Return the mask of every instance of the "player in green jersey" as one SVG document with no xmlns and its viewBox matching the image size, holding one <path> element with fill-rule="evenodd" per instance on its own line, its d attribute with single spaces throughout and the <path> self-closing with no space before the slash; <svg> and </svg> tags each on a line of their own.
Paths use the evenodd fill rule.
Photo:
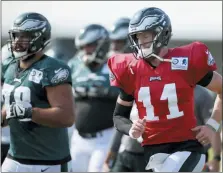
<svg viewBox="0 0 223 173">
<path fill-rule="evenodd" d="M 119 91 L 119 89 L 110 86 L 109 77 L 109 70 L 107 64 L 107 53 L 108 53 L 110 44 L 109 39 L 109 33 L 104 26 L 97 24 L 89 24 L 82 28 L 76 38 L 75 41 L 78 51 L 77 55 L 68 62 L 68 64 L 72 70 L 72 80 L 75 93 L 74 95 L 76 106 L 75 128 L 71 138 L 72 172 L 101 172 L 103 164 L 109 148 L 111 138 L 114 131 L 113 118 L 113 112 Z"/>
<path fill-rule="evenodd" d="M 50 24 L 46 18 L 40 14 L 36 13 L 24 13 L 17 17 L 13 24 L 12 28 L 9 32 L 10 37 L 9 44 L 9 49 L 12 53 L 12 57 L 6 58 L 2 64 L 2 82 L 4 82 L 2 92 L 2 98 L 4 102 L 4 107 L 2 110 L 2 126 L 9 125 L 11 139 L 9 152 L 2 166 L 2 172 L 60 172 L 62 164 L 68 163 L 71 159 L 69 148 L 67 128 L 73 125 L 74 121 L 74 102 L 72 90 L 71 73 L 70 68 L 65 64 L 44 54 L 43 51 L 51 37 L 51 28 Z"/>
</svg>

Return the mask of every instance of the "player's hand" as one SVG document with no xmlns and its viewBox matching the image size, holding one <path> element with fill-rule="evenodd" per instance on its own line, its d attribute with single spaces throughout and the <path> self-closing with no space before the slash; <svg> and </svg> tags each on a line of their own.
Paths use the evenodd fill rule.
<svg viewBox="0 0 223 173">
<path fill-rule="evenodd" d="M 108 164 L 104 163 L 102 168 L 102 172 L 110 172 L 110 168 L 109 168 Z"/>
<path fill-rule="evenodd" d="M 216 160 L 212 159 L 214 160 L 209 161 L 206 165 L 208 166 L 210 172 L 219 172 L 220 170 L 220 162 Z"/>
<path fill-rule="evenodd" d="M 32 105 L 30 103 L 26 102 L 13 102 L 9 107 L 9 108 L 6 113 L 7 114 L 6 118 L 7 120 L 12 118 L 25 119 L 31 119 L 32 117 Z"/>
<path fill-rule="evenodd" d="M 146 124 L 146 118 L 144 117 L 143 119 L 139 119 L 135 121 L 134 120 L 131 128 L 129 132 L 129 136 L 132 138 L 136 139 L 140 137 L 144 132 Z"/>
<path fill-rule="evenodd" d="M 7 125 L 6 116 L 6 110 L 4 106 L 3 105 L 1 112 L 1 127 L 3 127 Z"/>
<path fill-rule="evenodd" d="M 6 118 L 6 109 L 3 107 L 1 111 L 1 121 L 4 121 Z"/>
<path fill-rule="evenodd" d="M 109 151 L 105 160 L 105 162 L 103 166 L 103 170 L 101 171 L 106 172 L 110 172 L 111 169 L 114 163 L 115 158 L 116 160 L 117 153 L 110 151 Z"/>
<path fill-rule="evenodd" d="M 209 127 L 205 125 L 201 126 L 198 126 L 192 129 L 191 130 L 195 132 L 196 132 L 196 138 L 202 145 L 207 146 L 209 143 L 210 145 L 210 141 L 212 141 L 212 138 L 217 134 L 215 134 L 216 132 L 214 131 Z"/>
</svg>

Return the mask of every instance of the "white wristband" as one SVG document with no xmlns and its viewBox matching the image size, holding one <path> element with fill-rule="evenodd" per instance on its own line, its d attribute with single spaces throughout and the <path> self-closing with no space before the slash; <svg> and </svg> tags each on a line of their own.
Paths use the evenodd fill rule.
<svg viewBox="0 0 223 173">
<path fill-rule="evenodd" d="M 215 128 L 216 133 L 219 129 L 220 125 L 217 121 L 212 118 L 211 118 L 205 123 L 208 125 L 210 125 L 214 130 Z"/>
<path fill-rule="evenodd" d="M 138 139 L 134 137 L 133 138 L 132 132 L 132 128 L 130 128 L 129 132 L 129 136 L 133 139 Z"/>
</svg>

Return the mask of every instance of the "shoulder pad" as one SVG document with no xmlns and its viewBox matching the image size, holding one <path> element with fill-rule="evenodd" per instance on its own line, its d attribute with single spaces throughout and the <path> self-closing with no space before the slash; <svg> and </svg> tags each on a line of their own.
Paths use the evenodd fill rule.
<svg viewBox="0 0 223 173">
<path fill-rule="evenodd" d="M 126 93 L 131 94 L 132 94 L 133 89 L 131 88 L 134 76 L 134 74 L 132 68 L 136 63 L 135 57 L 131 54 L 118 54 L 114 55 L 108 59 L 108 66 L 110 70 L 110 82 L 112 86 L 116 86 L 122 88 Z"/>
<path fill-rule="evenodd" d="M 193 75 L 194 73 L 195 81 L 194 79 L 195 84 L 201 80 L 209 71 L 213 71 L 217 69 L 216 64 L 214 58 L 210 52 L 208 48 L 204 43 L 200 42 L 193 42 L 192 45 L 191 60 L 191 64 L 193 71 Z"/>
</svg>

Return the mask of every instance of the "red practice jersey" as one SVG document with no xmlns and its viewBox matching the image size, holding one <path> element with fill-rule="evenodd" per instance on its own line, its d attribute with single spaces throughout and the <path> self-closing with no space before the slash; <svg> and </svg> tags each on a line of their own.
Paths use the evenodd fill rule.
<svg viewBox="0 0 223 173">
<path fill-rule="evenodd" d="M 166 143 L 186 141 L 195 139 L 195 134 L 190 130 L 196 126 L 196 118 L 194 114 L 194 88 L 197 82 L 198 82 L 210 71 L 216 70 L 216 65 L 214 60 L 206 45 L 200 42 L 193 42 L 191 44 L 176 48 L 170 49 L 164 58 L 173 60 L 170 62 L 161 62 L 159 66 L 155 68 L 152 67 L 142 59 L 136 60 L 132 54 L 123 54 L 115 55 L 108 59 L 108 63 L 111 73 L 111 77 L 110 82 L 112 86 L 116 86 L 122 88 L 125 92 L 134 96 L 138 110 L 140 119 L 143 119 L 146 115 L 147 122 L 145 131 L 143 134 L 143 140 L 142 145 L 146 145 Z"/>
</svg>

